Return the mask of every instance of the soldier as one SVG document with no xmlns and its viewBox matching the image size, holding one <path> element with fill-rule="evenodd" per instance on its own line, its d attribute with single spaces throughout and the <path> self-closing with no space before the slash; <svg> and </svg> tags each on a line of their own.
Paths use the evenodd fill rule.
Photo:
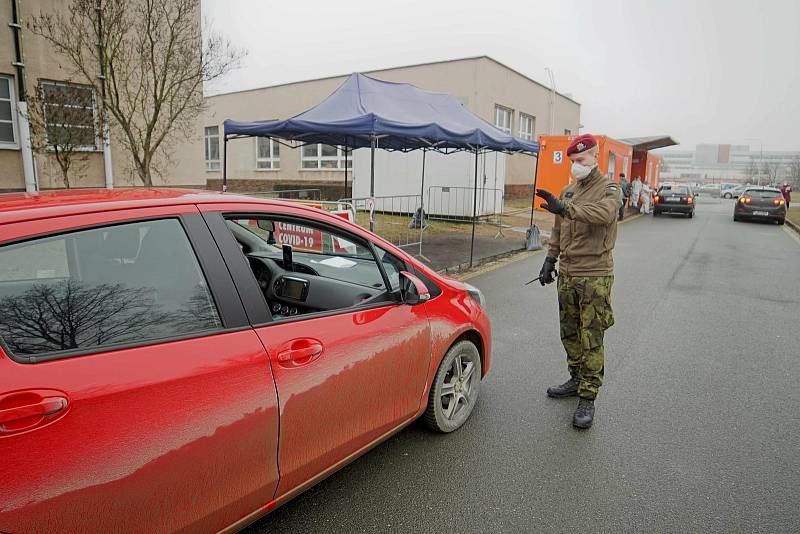
<svg viewBox="0 0 800 534">
<path fill-rule="evenodd" d="M 616 242 L 618 213 L 622 200 L 620 187 L 601 174 L 597 168 L 599 152 L 596 139 L 587 133 L 578 137 L 570 143 L 566 153 L 572 162 L 572 173 L 576 181 L 564 188 L 559 198 L 544 189 L 538 189 L 535 194 L 544 200 L 542 207 L 556 215 L 547 255 L 540 273 L 542 286 L 553 282 L 556 262 L 560 261 L 560 272 L 557 285 L 560 321 L 560 336 L 566 352 L 570 379 L 562 385 L 548 388 L 547 395 L 557 398 L 579 396 L 579 401 L 571 423 L 577 428 L 586 429 L 592 426 L 594 414 L 594 401 L 602 384 L 604 369 L 604 332 L 614 324 L 611 302 L 611 291 L 614 279 L 612 251 Z"/>
</svg>

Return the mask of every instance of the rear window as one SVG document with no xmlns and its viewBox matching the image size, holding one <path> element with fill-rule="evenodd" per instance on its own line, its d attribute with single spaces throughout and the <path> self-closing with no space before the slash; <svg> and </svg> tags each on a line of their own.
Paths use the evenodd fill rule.
<svg viewBox="0 0 800 534">
<path fill-rule="evenodd" d="M 220 317 L 192 248 L 180 222 L 176 218 L 112 226 L 76 232 L 0 247 L 0 339 L 15 355 L 28 356 L 70 350 L 91 349 L 113 344 L 135 342 L 176 336 L 221 327 Z"/>
<path fill-rule="evenodd" d="M 778 198 L 782 198 L 782 194 L 778 191 L 766 190 L 747 190 L 746 193 L 749 196 L 753 198 L 769 199 Z"/>
<path fill-rule="evenodd" d="M 689 189 L 684 186 L 663 186 L 659 192 L 663 194 L 670 194 L 689 195 Z"/>
</svg>

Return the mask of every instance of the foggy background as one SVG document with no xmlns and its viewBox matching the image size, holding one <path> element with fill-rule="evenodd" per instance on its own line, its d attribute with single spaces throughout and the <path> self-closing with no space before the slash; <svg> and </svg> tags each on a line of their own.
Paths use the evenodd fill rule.
<svg viewBox="0 0 800 534">
<path fill-rule="evenodd" d="M 477 1 L 325 1 L 203 0 L 204 18 L 249 53 L 239 69 L 205 90 L 211 94 L 362 71 L 485 54 L 548 86 L 545 66 L 554 70 L 557 91 L 573 96 L 581 105 L 582 131 L 621 137 L 670 134 L 681 143 L 680 149 L 689 149 L 698 143 L 750 144 L 757 151 L 761 139 L 766 149 L 798 150 L 800 145 L 796 131 L 800 120 L 800 29 L 800 3 L 796 0 L 734 1 L 712 0 L 661 0 L 657 1 L 607 0 L 602 3 L 572 0 L 495 2 Z"/>
</svg>

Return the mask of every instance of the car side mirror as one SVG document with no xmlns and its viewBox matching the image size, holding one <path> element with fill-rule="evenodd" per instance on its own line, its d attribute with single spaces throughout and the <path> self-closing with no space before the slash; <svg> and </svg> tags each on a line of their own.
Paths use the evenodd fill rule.
<svg viewBox="0 0 800 534">
<path fill-rule="evenodd" d="M 416 276 L 406 271 L 402 271 L 400 272 L 402 292 L 402 300 L 405 304 L 412 305 L 416 305 L 428 301 L 431 297 L 430 292 L 426 285 Z"/>
<path fill-rule="evenodd" d="M 274 232 L 274 225 L 273 221 L 266 219 L 258 219 L 257 224 L 258 228 L 264 231 L 270 232 Z"/>
</svg>

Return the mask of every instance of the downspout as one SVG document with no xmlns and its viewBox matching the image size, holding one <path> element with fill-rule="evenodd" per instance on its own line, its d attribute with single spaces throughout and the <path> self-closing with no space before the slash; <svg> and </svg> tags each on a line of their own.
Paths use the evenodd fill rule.
<svg viewBox="0 0 800 534">
<path fill-rule="evenodd" d="M 24 65 L 21 35 L 22 27 L 19 22 L 18 0 L 11 0 L 12 12 L 12 21 L 9 25 L 14 35 L 15 55 L 15 61 L 11 64 L 16 68 L 17 90 L 17 116 L 20 139 L 20 146 L 22 158 L 26 192 L 31 193 L 37 192 L 38 188 L 35 171 L 32 146 L 24 77 Z"/>
<path fill-rule="evenodd" d="M 97 17 L 97 49 L 100 71 L 98 77 L 100 81 L 101 89 L 102 138 L 105 182 L 106 189 L 113 189 L 114 185 L 111 147 L 110 142 L 110 132 L 109 115 L 106 108 L 106 83 L 104 53 L 104 46 L 102 36 L 102 0 L 97 0 L 95 9 Z"/>
</svg>

